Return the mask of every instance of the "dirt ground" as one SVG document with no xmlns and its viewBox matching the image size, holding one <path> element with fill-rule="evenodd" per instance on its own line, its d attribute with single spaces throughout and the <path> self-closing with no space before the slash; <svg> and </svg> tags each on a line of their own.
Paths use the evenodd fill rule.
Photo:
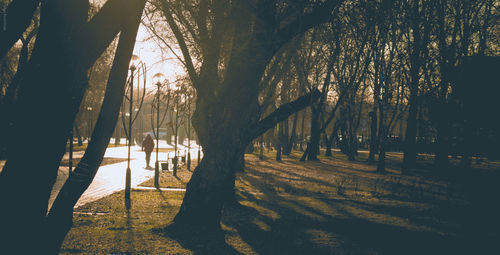
<svg viewBox="0 0 500 255">
<path fill-rule="evenodd" d="M 225 234 L 225 244 L 217 252 L 205 249 L 208 245 L 202 240 L 195 244 L 183 243 L 162 234 L 158 231 L 171 221 L 180 207 L 184 192 L 133 191 L 132 196 L 132 210 L 127 212 L 123 204 L 123 191 L 78 208 L 74 216 L 74 226 L 65 240 L 61 254 L 204 254 L 212 253 L 223 254 L 493 254 L 500 239 L 497 230 L 500 225 L 498 217 L 500 211 L 495 204 L 498 189 L 500 162 L 478 162 L 467 172 L 455 170 L 439 171 L 431 168 L 427 159 L 422 158 L 418 167 L 409 175 L 402 176 L 398 170 L 401 154 L 390 154 L 387 174 L 375 173 L 375 166 L 367 164 L 364 160 L 365 155 L 360 154 L 358 161 L 348 162 L 341 153 L 335 153 L 333 158 L 321 157 L 319 162 L 298 162 L 299 152 L 294 153 L 289 157 L 284 157 L 282 162 L 276 162 L 271 151 L 262 162 L 256 155 L 246 155 L 246 167 L 244 172 L 238 173 L 236 183 L 236 195 L 239 205 L 225 207 L 221 223 Z M 172 177 L 170 172 L 162 172 L 161 187 L 184 187 L 191 173 L 181 168 L 179 178 Z"/>
</svg>

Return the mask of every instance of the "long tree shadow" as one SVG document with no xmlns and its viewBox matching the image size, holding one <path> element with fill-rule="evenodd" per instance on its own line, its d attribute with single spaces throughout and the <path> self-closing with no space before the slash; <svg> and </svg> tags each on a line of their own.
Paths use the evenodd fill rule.
<svg viewBox="0 0 500 255">
<path fill-rule="evenodd" d="M 246 174 L 240 178 L 259 192 L 252 192 L 244 188 L 238 191 L 242 205 L 225 208 L 223 219 L 223 224 L 234 228 L 245 242 L 248 243 L 258 254 L 470 254 L 488 251 L 492 246 L 491 237 L 480 238 L 468 233 L 457 233 L 439 221 L 445 218 L 446 210 L 441 213 L 424 209 L 414 212 L 412 207 L 403 207 L 396 205 L 361 202 L 354 199 L 334 199 L 324 196 L 318 196 L 316 192 L 312 192 L 306 187 L 299 187 L 288 184 L 283 176 L 277 176 L 264 171 L 248 168 Z M 269 186 L 288 186 L 284 191 L 277 191 Z M 297 178 L 309 178 L 292 173 L 288 173 Z M 322 183 L 311 178 L 309 183 Z M 294 190 L 288 194 L 286 190 Z M 392 218 L 399 222 L 391 222 Z"/>
<path fill-rule="evenodd" d="M 180 229 L 170 223 L 167 227 L 151 229 L 153 233 L 170 238 L 177 241 L 183 248 L 191 250 L 195 254 L 233 254 L 238 255 L 242 254 L 226 243 L 223 234 L 211 233 L 199 233 L 191 232 L 185 229 Z"/>
</svg>

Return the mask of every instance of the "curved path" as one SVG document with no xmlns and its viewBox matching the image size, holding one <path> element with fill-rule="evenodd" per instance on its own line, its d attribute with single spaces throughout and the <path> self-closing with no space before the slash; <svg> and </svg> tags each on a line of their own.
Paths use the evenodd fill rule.
<svg viewBox="0 0 500 255">
<path fill-rule="evenodd" d="M 125 176 L 127 165 L 127 161 L 101 166 L 91 184 L 78 201 L 75 208 L 109 195 L 113 193 L 124 189 L 125 185 Z M 131 187 L 136 188 L 141 183 L 153 177 L 154 175 L 154 168 L 145 168 L 145 154 L 138 145 L 131 147 L 131 160 L 130 164 L 131 170 Z M 69 167 L 60 167 L 58 173 L 57 179 L 54 185 L 49 202 L 49 208 L 50 208 L 58 193 L 62 187 L 68 176 Z M 104 157 L 113 158 L 127 158 L 127 145 L 120 147 L 111 147 L 107 149 Z M 158 155 L 160 161 L 165 161 L 167 157 L 171 159 L 174 155 L 173 146 L 160 141 L 160 149 L 172 149 L 168 152 L 160 152 Z M 193 160 L 197 158 L 198 146 L 192 142 L 191 149 L 191 156 Z M 179 156 L 183 156 L 186 152 L 188 147 L 182 145 L 178 145 Z M 74 153 L 74 158 L 81 158 L 85 152 L 80 151 Z M 151 165 L 154 165 L 156 154 L 154 151 L 151 156 Z M 5 163 L 5 160 L 0 160 L 0 173 Z M 69 156 L 67 152 L 64 157 L 66 160 Z"/>
</svg>

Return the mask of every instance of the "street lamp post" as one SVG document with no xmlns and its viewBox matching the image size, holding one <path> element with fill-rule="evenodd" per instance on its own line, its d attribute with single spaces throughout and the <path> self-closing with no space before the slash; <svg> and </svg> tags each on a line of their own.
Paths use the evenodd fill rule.
<svg viewBox="0 0 500 255">
<path fill-rule="evenodd" d="M 174 112 L 175 110 L 175 138 L 174 149 L 173 168 L 173 175 L 176 176 L 177 176 L 178 157 L 177 151 L 178 139 L 178 120 L 179 110 L 178 108 L 179 104 L 179 100 L 180 99 L 176 98 L 176 106 Z"/>
<path fill-rule="evenodd" d="M 160 91 L 164 77 L 163 73 L 158 73 L 153 76 L 153 83 L 157 86 L 156 101 L 156 131 L 155 135 L 156 139 L 156 153 L 155 170 L 154 183 L 155 187 L 159 188 L 159 134 L 159 128 L 161 124 L 160 121 Z"/>
<path fill-rule="evenodd" d="M 70 132 L 69 139 L 69 169 L 68 176 L 70 176 L 72 172 L 73 162 L 72 163 L 73 157 L 73 126 Z"/>
<path fill-rule="evenodd" d="M 188 105 L 188 114 L 187 118 L 188 140 L 187 161 L 187 168 L 189 172 L 191 169 L 191 156 L 190 151 L 191 133 L 191 125 L 190 127 L 191 121 L 191 115 L 190 117 L 191 111 L 191 107 L 190 94 L 188 90 L 186 102 Z"/>
<path fill-rule="evenodd" d="M 145 76 L 145 66 L 136 55 L 132 55 L 130 69 L 130 81 L 127 87 L 129 90 L 129 97 L 125 96 L 123 108 L 125 108 L 125 101 L 128 101 L 129 105 L 129 112 L 124 113 L 128 118 L 128 129 L 125 124 L 124 118 L 122 118 L 122 122 L 127 138 L 128 142 L 127 163 L 126 175 L 125 186 L 125 205 L 128 210 L 131 206 L 130 198 L 131 186 L 131 175 L 130 160 L 132 137 L 132 126 L 137 116 L 137 113 L 134 119 L 134 88 L 133 83 L 134 79 L 134 75 L 137 69 L 138 84 L 140 80 L 139 76 L 141 71 L 143 76 Z M 145 92 L 145 85 L 144 83 L 143 92 L 137 91 L 138 95 L 142 94 L 142 97 L 138 97 L 136 103 L 140 105 L 136 108 L 136 112 L 139 113 L 144 98 Z"/>
<path fill-rule="evenodd" d="M 87 106 L 88 116 L 88 135 L 87 144 L 90 140 L 90 139 L 92 131 L 92 112 L 93 108 L 89 106 L 88 108 Z"/>
</svg>

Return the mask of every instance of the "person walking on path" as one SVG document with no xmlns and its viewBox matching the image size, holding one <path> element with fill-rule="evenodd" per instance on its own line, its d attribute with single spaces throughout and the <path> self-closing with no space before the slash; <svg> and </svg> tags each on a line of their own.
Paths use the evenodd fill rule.
<svg viewBox="0 0 500 255">
<path fill-rule="evenodd" d="M 151 154 L 155 145 L 155 144 L 150 134 L 148 134 L 142 143 L 142 150 L 145 151 L 146 156 L 146 160 L 147 168 L 150 168 L 149 162 L 150 163 Z"/>
</svg>

